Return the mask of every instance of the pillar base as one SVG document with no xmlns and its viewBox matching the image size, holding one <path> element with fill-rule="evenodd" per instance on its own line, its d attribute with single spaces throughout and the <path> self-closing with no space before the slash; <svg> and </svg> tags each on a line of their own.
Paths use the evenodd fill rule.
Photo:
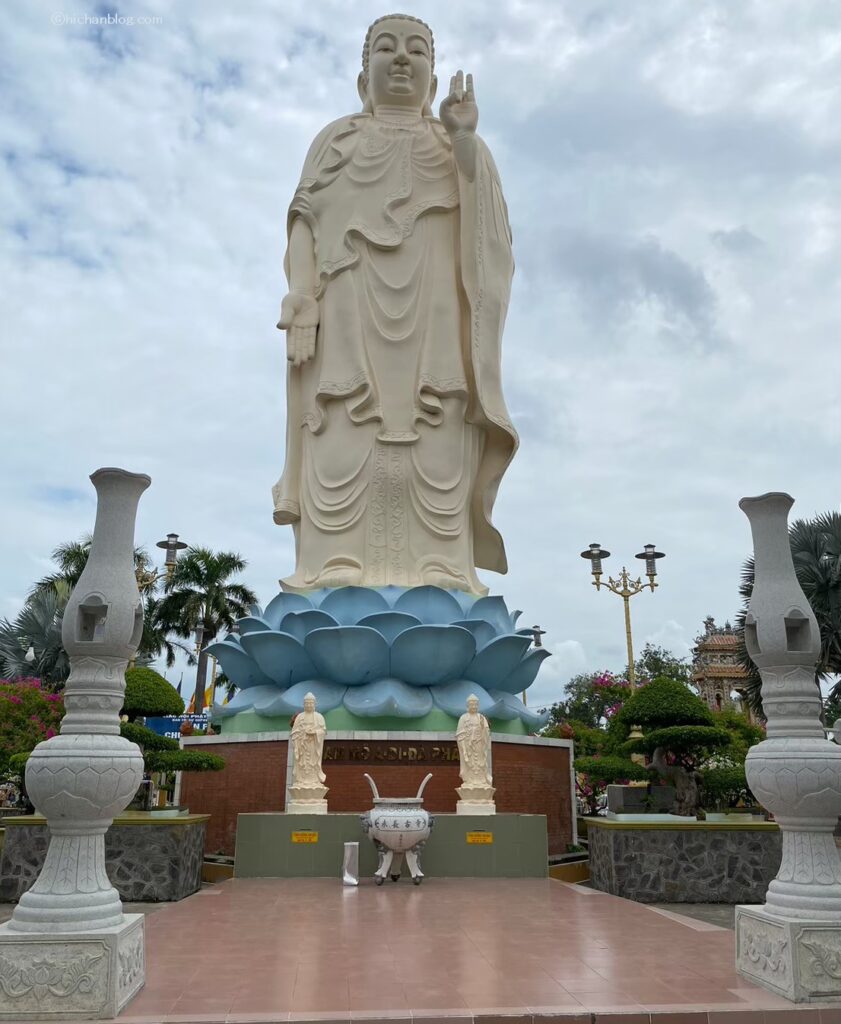
<svg viewBox="0 0 841 1024">
<path fill-rule="evenodd" d="M 495 803 L 491 801 L 473 802 L 461 799 L 457 803 L 455 812 L 459 815 L 496 815 L 496 810 Z"/>
<path fill-rule="evenodd" d="M 328 805 L 326 799 L 315 800 L 304 801 L 298 800 L 291 800 L 286 810 L 286 814 L 297 814 L 301 815 L 314 814 L 328 814 Z"/>
<path fill-rule="evenodd" d="M 145 983 L 144 920 L 143 914 L 126 914 L 120 925 L 95 931 L 65 932 L 58 934 L 10 931 L 7 924 L 0 925 L 0 1021 L 51 1020 L 61 1021 L 114 1018 L 139 991 Z"/>
<path fill-rule="evenodd" d="M 738 906 L 736 910 L 736 967 L 739 974 L 753 982 L 794 1002 L 814 1002 L 841 998 L 841 920 L 834 922 L 786 918 L 770 912 L 766 907 Z"/>
</svg>

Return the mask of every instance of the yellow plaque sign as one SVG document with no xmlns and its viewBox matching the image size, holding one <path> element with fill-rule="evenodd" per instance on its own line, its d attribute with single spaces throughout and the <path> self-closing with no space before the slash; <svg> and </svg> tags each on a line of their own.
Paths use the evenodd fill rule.
<svg viewBox="0 0 841 1024">
<path fill-rule="evenodd" d="M 466 840 L 467 844 L 493 844 L 493 833 L 486 830 L 478 830 L 476 831 L 470 831 L 466 833 Z"/>
<path fill-rule="evenodd" d="M 319 839 L 319 833 L 316 831 L 293 831 L 291 834 L 291 841 L 295 844 L 310 844 L 317 843 Z"/>
</svg>

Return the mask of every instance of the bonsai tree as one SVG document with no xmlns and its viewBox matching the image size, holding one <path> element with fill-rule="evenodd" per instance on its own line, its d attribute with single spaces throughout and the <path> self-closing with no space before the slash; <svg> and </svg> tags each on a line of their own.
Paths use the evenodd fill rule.
<svg viewBox="0 0 841 1024">
<path fill-rule="evenodd" d="M 624 757 L 614 754 L 596 755 L 576 758 L 572 764 L 576 773 L 576 787 L 579 796 L 586 806 L 588 814 L 594 815 L 598 813 L 600 800 L 609 784 L 626 784 L 632 780 L 648 779 L 649 773 L 646 768 Z"/>
<path fill-rule="evenodd" d="M 731 743 L 731 734 L 716 723 L 713 714 L 703 701 L 683 684 L 673 679 L 659 678 L 636 690 L 610 722 L 611 743 L 624 754 L 643 753 L 650 755 L 650 767 L 662 778 L 675 786 L 676 796 L 673 812 L 682 815 L 696 815 L 699 804 L 699 767 L 714 754 Z M 641 738 L 629 739 L 633 725 L 639 725 L 643 733 Z"/>
<path fill-rule="evenodd" d="M 137 666 L 125 670 L 126 687 L 122 714 L 127 716 L 132 723 L 139 717 L 151 717 L 181 715 L 184 711 L 184 703 L 177 691 L 161 674 L 146 666 Z"/>
<path fill-rule="evenodd" d="M 184 712 L 184 703 L 177 691 L 162 675 L 147 666 L 138 666 L 126 670 L 126 687 L 123 711 L 128 721 L 121 724 L 121 735 L 139 745 L 143 753 L 145 769 L 150 774 L 158 774 L 162 781 L 176 771 L 197 771 L 220 770 L 225 767 L 225 760 L 217 755 L 198 751 L 181 750 L 177 740 L 162 736 L 136 721 L 140 717 L 179 715 Z"/>
</svg>

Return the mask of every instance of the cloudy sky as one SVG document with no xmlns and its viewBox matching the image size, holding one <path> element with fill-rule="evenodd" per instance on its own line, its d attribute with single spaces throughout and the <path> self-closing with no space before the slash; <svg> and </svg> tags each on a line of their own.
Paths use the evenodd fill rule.
<svg viewBox="0 0 841 1024">
<path fill-rule="evenodd" d="M 546 629 L 553 650 L 529 703 L 558 699 L 564 681 L 579 671 L 625 664 L 621 600 L 592 589 L 580 551 L 595 540 L 615 553 L 606 566 L 616 571 L 649 541 L 665 551 L 659 591 L 634 599 L 634 634 L 686 655 L 707 613 L 722 620 L 735 614 L 740 564 L 749 551 L 749 530 L 736 502 L 742 495 L 787 489 L 802 516 L 839 507 L 839 162 L 841 8 L 830 0 L 682 0 L 591 2 L 584 0 L 436 0 L 409 7 L 435 30 L 438 72 L 444 83 L 458 66 L 475 73 L 481 132 L 495 154 L 508 200 L 518 266 L 505 338 L 505 390 L 523 445 L 500 490 L 496 514 L 512 567 L 507 578 L 484 574 L 492 590 Z M 283 338 L 274 326 L 283 292 L 284 215 L 309 143 L 320 126 L 359 107 L 355 84 L 365 28 L 387 9 L 366 0 L 254 0 L 98 5 L 92 0 L 6 3 L 0 25 L 2 282 L 0 616 L 12 616 L 55 545 L 91 529 L 95 505 L 87 474 L 102 464 L 148 472 L 154 483 L 142 500 L 136 539 L 149 546 L 172 530 L 190 542 L 239 551 L 249 562 L 247 580 L 266 602 L 293 565 L 292 530 L 272 525 L 270 489 L 282 469 L 285 406 Z"/>
</svg>

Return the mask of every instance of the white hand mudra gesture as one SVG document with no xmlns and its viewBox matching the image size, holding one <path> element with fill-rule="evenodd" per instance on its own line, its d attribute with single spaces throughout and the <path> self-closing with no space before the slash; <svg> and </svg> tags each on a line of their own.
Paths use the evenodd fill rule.
<svg viewBox="0 0 841 1024">
<path fill-rule="evenodd" d="M 444 98 L 440 105 L 439 116 L 447 131 L 452 135 L 460 131 L 475 132 L 478 124 L 478 108 L 475 98 L 473 79 L 472 74 L 467 74 L 466 79 L 461 69 L 451 78 L 449 95 Z"/>
<path fill-rule="evenodd" d="M 297 367 L 314 357 L 316 343 L 316 331 L 319 321 L 319 309 L 317 299 L 301 292 L 292 291 L 282 300 L 280 319 L 276 327 L 287 331 L 287 360 Z"/>
</svg>

